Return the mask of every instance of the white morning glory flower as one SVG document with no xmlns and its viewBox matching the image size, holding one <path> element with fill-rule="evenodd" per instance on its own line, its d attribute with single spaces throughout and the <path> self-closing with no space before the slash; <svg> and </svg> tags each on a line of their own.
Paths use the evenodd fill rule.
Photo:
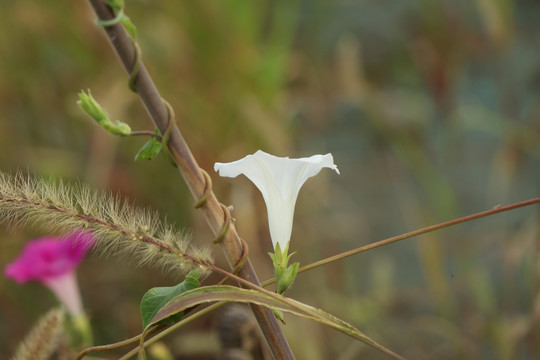
<svg viewBox="0 0 540 360">
<path fill-rule="evenodd" d="M 237 161 L 226 163 L 215 163 L 214 168 L 221 176 L 234 178 L 242 173 L 253 182 L 261 192 L 267 207 L 270 232 L 274 250 L 278 243 L 281 251 L 286 252 L 291 236 L 295 204 L 300 189 L 307 179 L 319 173 L 322 168 L 329 168 L 339 173 L 338 167 L 333 162 L 332 154 L 320 155 L 315 155 L 308 158 L 291 159 L 287 157 L 276 157 L 260 150 Z"/>
</svg>

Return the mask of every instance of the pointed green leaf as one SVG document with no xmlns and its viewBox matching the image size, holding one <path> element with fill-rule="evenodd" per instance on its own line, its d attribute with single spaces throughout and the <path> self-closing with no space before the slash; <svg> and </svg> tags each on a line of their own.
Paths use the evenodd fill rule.
<svg viewBox="0 0 540 360">
<path fill-rule="evenodd" d="M 161 150 L 162 146 L 162 143 L 157 139 L 153 137 L 151 139 L 147 141 L 135 156 L 135 160 L 145 159 L 149 159 L 149 160 L 153 159 L 158 155 Z"/>
<path fill-rule="evenodd" d="M 160 310 L 167 303 L 176 296 L 185 292 L 199 287 L 198 275 L 190 273 L 186 276 L 185 280 L 176 286 L 168 287 L 156 287 L 149 290 L 143 297 L 141 301 L 140 308 L 143 324 L 143 328 L 146 328 L 150 322 Z M 160 320 L 172 323 L 179 321 L 183 315 L 183 311 L 171 315 L 171 317 L 165 317 Z"/>
<path fill-rule="evenodd" d="M 147 326 L 143 332 L 143 338 L 150 325 L 156 324 L 176 314 L 183 313 L 184 310 L 200 304 L 218 301 L 227 301 L 256 304 L 275 310 L 294 314 L 294 315 L 313 320 L 338 330 L 366 344 L 371 347 L 396 359 L 405 359 L 368 337 L 358 329 L 352 325 L 326 312 L 295 300 L 278 295 L 265 293 L 259 290 L 251 290 L 225 285 L 218 286 L 211 286 L 199 287 L 182 293 L 173 298 L 159 310 L 153 318 L 148 322 Z"/>
</svg>

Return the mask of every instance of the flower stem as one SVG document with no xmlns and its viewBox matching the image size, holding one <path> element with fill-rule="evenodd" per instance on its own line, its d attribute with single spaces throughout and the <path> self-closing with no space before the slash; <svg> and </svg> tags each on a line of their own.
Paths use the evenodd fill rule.
<svg viewBox="0 0 540 360">
<path fill-rule="evenodd" d="M 75 360 L 81 360 L 87 355 L 94 353 L 103 351 L 112 350 L 138 342 L 141 336 L 142 335 L 138 335 L 131 338 L 115 343 L 106 345 L 94 346 L 86 349 L 80 352 L 77 356 Z M 157 326 L 148 332 L 147 336 L 151 336 L 161 329 L 163 326 Z"/>
<path fill-rule="evenodd" d="M 498 205 L 492 209 L 455 219 L 426 227 L 409 232 L 382 240 L 366 245 L 338 254 L 304 266 L 299 269 L 298 273 L 310 270 L 345 258 L 360 253 L 382 246 L 402 240 L 430 232 L 444 228 L 500 213 L 540 203 L 540 198 L 534 198 L 532 199 L 504 206 Z M 276 282 L 276 279 L 270 279 L 262 283 L 263 288 L 264 287 Z"/>
<path fill-rule="evenodd" d="M 156 138 L 160 140 L 160 141 L 162 140 L 162 136 L 152 131 L 148 130 L 139 130 L 137 131 L 131 131 L 130 136 L 148 136 Z"/>
<path fill-rule="evenodd" d="M 160 332 L 148 340 L 144 341 L 143 347 L 147 347 L 184 325 L 205 315 L 226 304 L 226 301 L 221 301 L 211 305 L 187 317 L 164 330 Z M 126 360 L 138 353 L 139 348 L 136 347 L 117 360 Z M 137 339 L 141 336 L 139 335 Z"/>
</svg>

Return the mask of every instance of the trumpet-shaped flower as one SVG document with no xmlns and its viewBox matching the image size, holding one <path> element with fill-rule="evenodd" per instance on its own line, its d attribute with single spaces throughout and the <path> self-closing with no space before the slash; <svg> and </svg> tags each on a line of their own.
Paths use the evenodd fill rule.
<svg viewBox="0 0 540 360">
<path fill-rule="evenodd" d="M 274 249 L 278 243 L 282 252 L 286 253 L 291 235 L 295 205 L 300 189 L 307 179 L 318 174 L 322 168 L 329 168 L 339 173 L 338 167 L 333 162 L 332 154 L 316 155 L 306 158 L 291 159 L 287 157 L 275 157 L 260 150 L 237 161 L 226 163 L 215 163 L 214 168 L 221 176 L 234 178 L 242 173 L 253 182 L 262 194 L 267 207 L 270 232 Z"/>
<path fill-rule="evenodd" d="M 38 281 L 49 287 L 61 302 L 74 317 L 82 314 L 82 303 L 75 273 L 76 268 L 83 259 L 86 253 L 94 245 L 94 239 L 90 234 L 83 232 L 76 232 L 66 238 L 47 237 L 39 238 L 29 242 L 18 257 L 5 268 L 5 275 L 20 284 L 30 281 Z"/>
</svg>

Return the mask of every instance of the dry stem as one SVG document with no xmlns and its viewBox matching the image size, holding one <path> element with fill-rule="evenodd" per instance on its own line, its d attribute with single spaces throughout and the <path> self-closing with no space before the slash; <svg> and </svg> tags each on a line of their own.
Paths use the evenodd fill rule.
<svg viewBox="0 0 540 360">
<path fill-rule="evenodd" d="M 199 199 L 205 192 L 205 181 L 197 163 L 176 124 L 174 124 L 170 133 L 170 137 L 167 145 L 172 158 L 176 163 L 194 198 Z M 133 84 L 153 122 L 162 134 L 166 133 L 169 123 L 168 112 L 158 91 L 144 65 L 140 63 L 138 74 Z M 271 310 L 253 304 L 252 309 L 275 359 L 295 359 L 278 322 Z M 127 72 L 130 73 L 136 64 L 136 48 L 120 24 L 104 28 L 111 44 Z M 212 191 L 201 209 L 207 222 L 214 234 L 218 234 L 224 225 L 224 214 L 219 202 Z M 232 224 L 223 241 L 223 249 L 232 268 L 242 256 L 242 246 L 239 236 Z M 109 20 L 115 18 L 113 13 L 103 0 L 88 0 L 93 9 L 100 20 Z M 239 274 L 243 278 L 257 285 L 260 283 L 248 259 Z"/>
</svg>

